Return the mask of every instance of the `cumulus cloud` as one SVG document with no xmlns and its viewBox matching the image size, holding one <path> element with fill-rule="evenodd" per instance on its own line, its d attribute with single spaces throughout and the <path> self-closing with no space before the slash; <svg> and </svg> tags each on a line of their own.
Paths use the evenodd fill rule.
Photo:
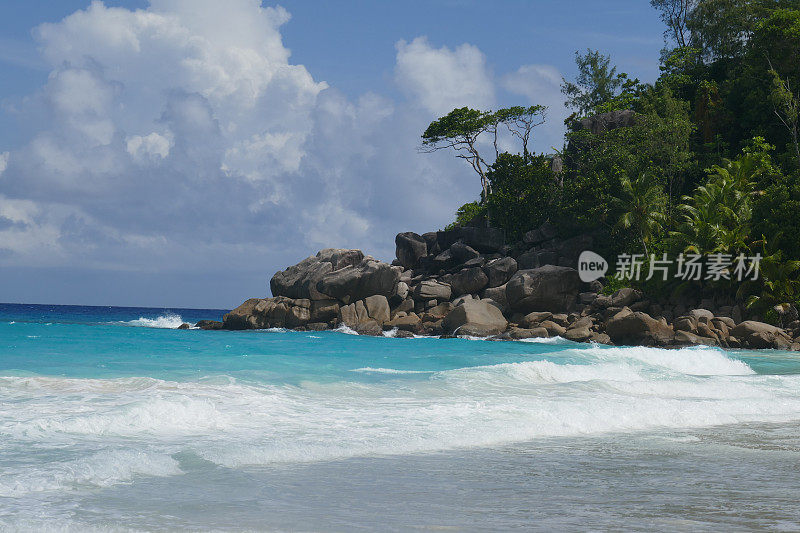
<svg viewBox="0 0 800 533">
<path fill-rule="evenodd" d="M 170 139 L 155 132 L 145 136 L 135 135 L 128 138 L 126 142 L 127 152 L 136 160 L 143 161 L 166 158 L 169 154 L 171 143 Z"/>
<path fill-rule="evenodd" d="M 485 56 L 478 48 L 469 44 L 463 44 L 452 50 L 447 47 L 433 48 L 425 37 L 418 37 L 409 43 L 401 40 L 396 44 L 397 60 L 395 75 L 399 84 L 412 95 L 430 112 L 437 115 L 442 115 L 457 107 L 468 106 L 481 109 L 491 108 L 494 103 L 494 85 L 487 67 Z"/>
<path fill-rule="evenodd" d="M 0 266 L 54 266 L 134 271 L 259 272 L 264 277 L 257 287 L 244 287 L 226 303 L 235 304 L 238 298 L 261 294 L 271 273 L 325 246 L 357 247 L 388 260 L 393 254 L 393 235 L 401 230 L 428 231 L 448 224 L 458 206 L 475 198 L 480 186 L 470 170 L 449 154 L 416 154 L 420 133 L 431 120 L 459 105 L 488 108 L 495 104 L 495 84 L 484 56 L 475 46 L 435 47 L 424 38 L 398 42 L 394 77 L 409 98 L 397 101 L 372 93 L 350 99 L 291 60 L 279 30 L 291 18 L 283 8 L 262 7 L 260 0 L 151 0 L 149 8 L 136 10 L 109 7 L 98 1 L 56 23 L 42 25 L 34 31 L 50 73 L 47 83 L 25 101 L 36 129 L 23 146 L 0 155 Z M 539 103 L 548 103 L 536 87 L 548 88 L 546 67 L 537 76 L 525 67 L 503 79 L 504 87 Z"/>
</svg>

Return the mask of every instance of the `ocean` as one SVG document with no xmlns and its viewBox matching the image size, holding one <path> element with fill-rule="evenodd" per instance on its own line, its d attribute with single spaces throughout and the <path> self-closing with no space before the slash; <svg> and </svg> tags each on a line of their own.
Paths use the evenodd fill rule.
<svg viewBox="0 0 800 533">
<path fill-rule="evenodd" d="M 729 351 L 704 347 L 675 350 L 578 344 L 554 338 L 529 342 L 492 342 L 481 339 L 382 338 L 360 337 L 345 330 L 325 332 L 176 330 L 181 323 L 221 318 L 222 310 L 158 309 L 1 304 L 0 309 L 0 531 L 426 531 L 587 530 L 696 531 L 800 528 L 800 356 L 786 352 Z"/>
</svg>

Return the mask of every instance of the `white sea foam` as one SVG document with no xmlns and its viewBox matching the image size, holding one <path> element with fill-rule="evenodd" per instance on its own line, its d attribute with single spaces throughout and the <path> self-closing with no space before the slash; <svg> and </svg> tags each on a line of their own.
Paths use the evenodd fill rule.
<svg viewBox="0 0 800 533">
<path fill-rule="evenodd" d="M 17 450 L 20 455 L 43 443 L 65 449 L 89 449 L 116 445 L 119 452 L 134 453 L 145 444 L 155 466 L 110 468 L 103 456 L 89 456 L 85 467 L 76 468 L 72 461 L 55 460 L 47 472 L 56 484 L 122 482 L 136 475 L 172 475 L 181 472 L 167 459 L 177 451 L 188 452 L 227 467 L 283 461 L 311 461 L 359 455 L 407 453 L 504 444 L 540 438 L 649 430 L 683 429 L 744 422 L 786 422 L 800 420 L 800 375 L 755 375 L 748 366 L 717 349 L 697 348 L 674 350 L 585 346 L 566 349 L 546 360 L 489 365 L 434 372 L 365 366 L 352 371 L 387 376 L 376 382 L 345 381 L 327 382 L 305 381 L 297 385 L 255 385 L 224 378 L 181 383 L 150 378 L 94 379 L 0 377 L 0 438 L 4 452 Z M 21 490 L 17 485 L 25 482 L 21 473 L 19 478 L 2 478 L 5 494 Z M 77 472 L 76 478 L 58 477 L 71 468 Z M 31 476 L 31 484 L 42 484 L 42 477 Z M 393 374 L 409 376 L 393 380 Z"/>
<path fill-rule="evenodd" d="M 558 336 L 553 337 L 535 337 L 523 339 L 518 340 L 521 342 L 540 344 L 567 344 L 571 342 L 563 338 Z"/>
<path fill-rule="evenodd" d="M 0 497 L 17 497 L 34 492 L 40 492 L 64 489 L 73 490 L 83 487 L 105 487 L 131 481 L 136 476 L 168 476 L 181 474 L 178 462 L 168 455 L 164 454 L 127 450 L 113 450 L 94 453 L 83 457 L 61 462 L 52 462 L 40 465 L 33 469 L 4 468 L 0 475 Z"/>
<path fill-rule="evenodd" d="M 753 370 L 744 362 L 730 358 L 722 349 L 700 346 L 685 348 L 677 350 L 668 350 L 642 346 L 630 347 L 601 347 L 596 344 L 589 347 L 575 348 L 575 353 L 588 357 L 593 357 L 602 361 L 634 361 L 688 375 L 747 375 L 754 374 Z"/>
<path fill-rule="evenodd" d="M 333 331 L 350 335 L 359 335 L 356 331 L 344 324 L 342 324 L 334 330 Z"/>
<path fill-rule="evenodd" d="M 171 313 L 167 313 L 154 318 L 140 317 L 139 319 L 123 322 L 123 324 L 135 327 L 141 327 L 163 329 L 176 329 L 185 322 L 179 315 Z"/>
<path fill-rule="evenodd" d="M 434 371 L 409 370 L 405 370 L 386 368 L 380 368 L 365 367 L 352 370 L 353 372 L 366 373 L 391 374 L 433 374 Z"/>
</svg>

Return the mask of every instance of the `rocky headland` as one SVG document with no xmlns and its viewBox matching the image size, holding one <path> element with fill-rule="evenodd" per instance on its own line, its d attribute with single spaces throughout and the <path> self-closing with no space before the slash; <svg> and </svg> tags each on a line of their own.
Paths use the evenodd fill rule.
<svg viewBox="0 0 800 533">
<path fill-rule="evenodd" d="M 743 306 L 685 295 L 656 302 L 633 288 L 623 288 L 608 295 L 602 279 L 584 284 L 576 269 L 579 253 L 592 248 L 592 236 L 558 239 L 556 228 L 546 222 L 511 245 L 505 243 L 502 230 L 474 226 L 420 234 L 406 232 L 396 235 L 396 258 L 390 265 L 354 249 L 326 249 L 274 275 L 269 283 L 273 298 L 251 298 L 223 317 L 223 322 L 205 321 L 197 324 L 199 328 L 236 330 L 278 328 L 325 330 L 346 326 L 363 335 L 382 335 L 384 331 L 394 331 L 397 337 L 420 335 L 439 336 L 477 336 L 505 340 L 560 336 L 571 341 L 607 344 L 671 347 L 702 345 L 736 348 L 800 350 L 800 321 L 791 316 L 785 329 L 749 319 Z"/>
</svg>

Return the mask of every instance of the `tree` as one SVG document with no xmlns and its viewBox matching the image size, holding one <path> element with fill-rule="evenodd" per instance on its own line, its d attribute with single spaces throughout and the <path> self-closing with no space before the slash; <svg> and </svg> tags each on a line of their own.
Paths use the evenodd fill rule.
<svg viewBox="0 0 800 533">
<path fill-rule="evenodd" d="M 575 110 L 582 115 L 592 114 L 600 105 L 612 101 L 626 84 L 638 85 L 638 80 L 629 80 L 627 74 L 623 73 L 618 74 L 616 66 L 612 66 L 610 56 L 603 55 L 598 51 L 587 49 L 586 54 L 575 53 L 575 59 L 578 70 L 578 75 L 574 83 L 562 78 L 561 92 L 566 96 L 565 106 Z"/>
<path fill-rule="evenodd" d="M 494 117 L 497 124 L 504 124 L 512 135 L 520 140 L 522 144 L 522 153 L 523 159 L 527 162 L 530 157 L 530 153 L 528 147 L 531 137 L 534 128 L 545 123 L 547 107 L 540 105 L 536 105 L 528 107 L 514 106 L 509 108 L 501 109 L 494 113 Z M 497 132 L 495 128 L 495 148 L 497 153 Z"/>
<path fill-rule="evenodd" d="M 773 87 L 770 95 L 775 114 L 789 133 L 793 145 L 798 167 L 800 169 L 800 142 L 798 138 L 798 123 L 800 120 L 800 95 L 795 94 L 792 89 L 789 80 L 783 80 L 773 68 L 769 71 L 773 78 Z"/>
<path fill-rule="evenodd" d="M 682 215 L 677 231 L 672 232 L 672 236 L 683 251 L 700 254 L 717 252 L 724 253 L 733 253 L 749 249 L 750 245 L 751 224 L 756 185 L 767 175 L 773 171 L 768 152 L 772 147 L 765 144 L 761 138 L 755 138 L 735 161 L 726 160 L 708 170 L 709 177 L 707 183 L 696 188 L 693 195 L 683 197 L 686 202 L 678 207 Z"/>
<path fill-rule="evenodd" d="M 785 260 L 783 250 L 778 249 L 774 244 L 778 239 L 768 242 L 764 237 L 756 243 L 762 246 L 759 252 L 761 256 L 758 279 L 754 281 L 748 280 L 737 290 L 737 296 L 742 297 L 749 295 L 746 299 L 746 307 L 762 314 L 765 319 L 774 323 L 781 319 L 784 312 L 797 301 L 800 296 L 800 282 L 797 278 L 797 274 L 800 270 L 800 261 L 794 260 Z"/>
<path fill-rule="evenodd" d="M 692 12 L 698 4 L 698 0 L 651 0 L 651 6 L 659 11 L 661 20 L 666 24 L 667 28 L 664 33 L 665 39 L 670 38 L 678 47 L 682 48 L 687 47 L 690 41 L 690 33 L 687 25 L 689 17 Z"/>
<path fill-rule="evenodd" d="M 662 229 L 666 221 L 664 210 L 666 206 L 666 197 L 661 186 L 650 175 L 646 174 L 630 180 L 626 175 L 620 179 L 621 193 L 617 201 L 623 212 L 619 219 L 617 226 L 624 229 L 634 229 L 643 247 L 645 255 L 649 257 L 648 244 Z"/>
<path fill-rule="evenodd" d="M 541 224 L 554 216 L 559 197 L 559 189 L 554 179 L 549 160 L 545 156 L 539 155 L 526 157 L 514 154 L 502 153 L 489 170 L 488 177 L 491 183 L 491 191 L 486 203 L 493 225 L 505 231 L 509 239 L 520 239 L 525 232 Z"/>
<path fill-rule="evenodd" d="M 480 177 L 482 189 L 482 198 L 485 199 L 488 195 L 488 181 L 486 175 L 486 170 L 489 166 L 478 150 L 478 138 L 493 127 L 493 118 L 491 113 L 463 107 L 455 109 L 446 115 L 432 122 L 422 135 L 422 151 L 429 153 L 444 149 L 453 149 L 456 153 L 456 157 L 466 160 Z"/>
<path fill-rule="evenodd" d="M 445 230 L 453 229 L 453 228 L 465 226 L 474 220 L 484 218 L 486 215 L 487 207 L 476 202 L 470 202 L 460 206 L 456 212 L 456 220 L 445 228 Z"/>
<path fill-rule="evenodd" d="M 433 121 L 422 135 L 422 151 L 428 153 L 444 149 L 453 149 L 456 153 L 456 157 L 466 160 L 480 177 L 482 188 L 482 199 L 485 201 L 489 194 L 489 180 L 486 173 L 490 165 L 478 150 L 479 139 L 484 133 L 492 136 L 496 159 L 500 156 L 498 141 L 500 127 L 505 126 L 510 133 L 521 141 L 524 160 L 529 158 L 528 147 L 534 128 L 545 122 L 547 107 L 539 105 L 526 107 L 518 106 L 501 109 L 495 112 L 474 110 L 466 107 L 455 109 L 445 116 Z"/>
</svg>

